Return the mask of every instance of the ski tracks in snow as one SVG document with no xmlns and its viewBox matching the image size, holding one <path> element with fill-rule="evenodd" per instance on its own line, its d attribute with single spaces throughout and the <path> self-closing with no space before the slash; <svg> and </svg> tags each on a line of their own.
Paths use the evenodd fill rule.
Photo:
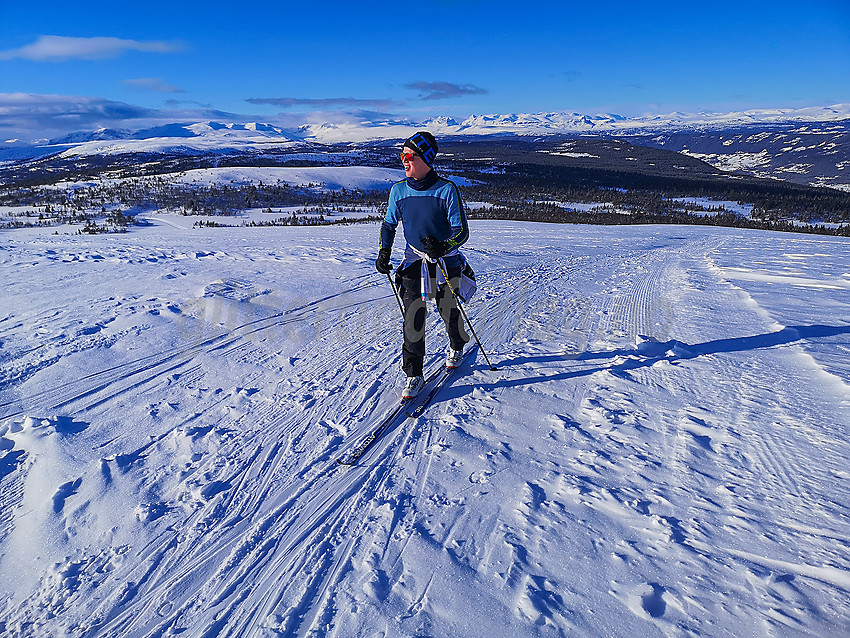
<svg viewBox="0 0 850 638">
<path fill-rule="evenodd" d="M 35 321 L 45 333 L 9 350 L 0 424 L 0 539 L 8 574 L 13 557 L 42 566 L 3 606 L 1 627 L 13 635 L 138 636 L 329 636 L 656 635 L 829 634 L 847 617 L 848 564 L 837 549 L 847 544 L 846 439 L 840 420 L 848 405 L 811 381 L 813 364 L 796 344 L 750 337 L 775 329 L 742 290 L 719 277 L 710 255 L 741 236 L 698 229 L 598 230 L 540 226 L 530 241 L 523 224 L 481 224 L 480 249 L 468 252 L 479 275 L 479 293 L 468 309 L 497 372 L 477 363 L 460 370 L 423 416 L 388 429 L 357 467 L 341 468 L 333 461 L 395 403 L 399 374 L 397 306 L 354 247 L 372 237 L 360 229 L 354 240 L 335 231 L 309 249 L 331 269 L 321 285 L 300 284 L 298 299 L 270 280 L 271 268 L 298 262 L 265 249 L 176 251 L 180 262 L 136 248 L 13 256 L 16 264 L 120 265 L 160 273 L 165 290 L 144 297 L 122 294 L 94 298 L 103 320 L 45 307 L 25 308 L 0 319 L 4 344 Z M 428 351 L 439 352 L 446 339 L 431 312 Z M 190 279 L 199 296 L 183 300 L 172 283 Z M 27 544 L 27 533 L 57 540 L 40 551 Z M 83 352 L 89 355 L 79 375 L 62 370 Z M 223 272 L 212 282 L 203 261 Z M 43 497 L 44 508 L 22 512 Z"/>
</svg>

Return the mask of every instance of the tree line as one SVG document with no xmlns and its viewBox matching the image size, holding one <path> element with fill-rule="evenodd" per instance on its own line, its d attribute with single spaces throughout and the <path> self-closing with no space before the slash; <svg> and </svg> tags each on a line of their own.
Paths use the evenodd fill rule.
<svg viewBox="0 0 850 638">
<path fill-rule="evenodd" d="M 385 204 L 386 193 L 343 188 L 338 191 L 320 190 L 320 184 L 312 183 L 296 187 L 285 182 L 249 184 L 216 184 L 175 183 L 163 175 L 152 178 L 123 180 L 114 182 L 98 182 L 63 188 L 35 186 L 0 191 L 0 205 L 19 207 L 32 205 L 43 216 L 66 216 L 99 210 L 104 213 L 117 207 L 127 209 L 176 211 L 186 215 L 232 215 L 248 209 L 297 206 L 320 206 L 327 210 L 338 211 L 351 210 L 352 206 L 376 208 Z"/>
<path fill-rule="evenodd" d="M 773 222 L 796 220 L 808 223 L 850 223 L 850 193 L 831 188 L 806 186 L 775 180 L 748 178 L 727 175 L 709 179 L 684 176 L 653 175 L 620 171 L 534 164 L 516 164 L 505 168 L 504 172 L 484 175 L 469 172 L 463 174 L 478 183 L 474 186 L 465 188 L 464 193 L 471 201 L 490 201 L 512 206 L 517 202 L 550 200 L 607 203 L 620 208 L 635 208 L 652 215 L 675 215 L 682 206 L 675 199 L 686 197 L 733 201 L 753 206 L 752 217 Z"/>
<path fill-rule="evenodd" d="M 468 177 L 471 183 L 462 189 L 466 201 L 486 202 L 485 206 L 470 212 L 470 217 L 476 218 L 594 224 L 638 224 L 653 223 L 711 225 L 844 235 L 850 234 L 850 194 L 832 189 L 808 187 L 777 181 L 725 177 L 710 179 L 641 174 L 618 171 L 535 164 L 511 164 L 492 174 L 469 170 L 469 164 L 458 163 L 454 174 Z M 0 187 L 0 205 L 27 209 L 9 216 L 6 227 L 45 226 L 60 224 L 83 225 L 83 232 L 125 231 L 137 212 L 163 210 L 190 216 L 234 216 L 248 209 L 264 209 L 270 219 L 240 224 L 247 226 L 319 225 L 381 220 L 386 205 L 387 190 L 342 189 L 329 191 L 317 183 L 294 185 L 285 182 L 225 183 L 175 182 L 172 174 L 110 181 L 102 179 L 60 187 L 56 186 Z M 742 216 L 711 200 L 735 201 L 752 207 L 749 216 Z M 297 207 L 300 211 L 272 218 L 276 208 Z M 596 205 L 589 210 L 578 210 L 569 203 Z M 206 226 L 234 225 L 213 220 L 202 223 Z M 365 215 L 350 219 L 344 215 L 355 211 Z M 704 199 L 701 203 L 681 198 Z"/>
<path fill-rule="evenodd" d="M 850 225 L 828 226 L 821 224 L 816 225 L 796 223 L 791 220 L 774 220 L 743 217 L 733 212 L 716 212 L 710 215 L 679 211 L 659 214 L 645 211 L 637 208 L 620 210 L 601 207 L 588 211 L 582 211 L 547 202 L 526 202 L 502 206 L 485 206 L 469 211 L 468 217 L 472 219 L 486 219 L 536 222 L 611 225 L 667 224 L 715 226 L 843 236 L 850 236 Z"/>
</svg>

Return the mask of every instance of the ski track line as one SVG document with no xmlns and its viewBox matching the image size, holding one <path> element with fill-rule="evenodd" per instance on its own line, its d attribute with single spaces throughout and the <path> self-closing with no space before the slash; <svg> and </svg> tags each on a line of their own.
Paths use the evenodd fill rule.
<svg viewBox="0 0 850 638">
<path fill-rule="evenodd" d="M 23 403 L 49 406 L 49 401 L 59 401 L 52 407 L 63 407 L 76 400 L 98 392 L 117 382 L 128 380 L 134 376 L 152 372 L 151 379 L 161 374 L 156 369 L 171 364 L 176 358 L 178 362 L 166 370 L 175 369 L 186 363 L 207 346 L 228 335 L 223 334 L 166 355 L 159 353 L 88 375 L 74 381 L 25 397 L 4 403 L 0 407 Z M 23 414 L 27 410 L 8 413 L 0 418 L 7 418 Z M 91 380 L 95 381 L 96 385 L 83 389 L 78 387 Z M 112 373 L 130 367 L 130 371 L 112 377 L 108 376 Z M 227 343 L 232 343 L 237 339 L 233 338 Z M 105 380 L 98 380 L 103 376 L 107 376 Z M 70 393 L 64 392 L 71 389 Z"/>
<path fill-rule="evenodd" d="M 362 539 L 367 522 L 370 518 L 376 500 L 382 500 L 392 496 L 384 489 L 389 480 L 397 481 L 402 480 L 405 485 L 420 485 L 420 494 L 424 489 L 424 483 L 427 479 L 427 474 L 420 471 L 422 464 L 421 456 L 417 454 L 417 466 L 413 477 L 397 476 L 405 470 L 399 462 L 402 457 L 406 455 L 411 443 L 418 449 L 423 436 L 418 426 L 423 417 L 405 420 L 394 438 L 388 437 L 383 450 L 379 450 L 379 464 L 375 467 L 386 468 L 375 490 L 375 496 L 370 502 L 369 512 L 359 518 L 357 529 L 353 533 L 353 538 Z M 329 616 L 328 612 L 323 611 L 323 606 L 329 606 L 329 592 L 333 589 L 339 579 L 336 572 L 332 572 L 324 583 L 322 595 L 316 598 L 315 611 L 312 622 L 306 625 L 308 631 L 298 634 L 305 636 L 312 633 L 322 635 L 320 618 Z M 396 527 L 403 522 L 403 517 L 396 509 L 392 521 L 387 528 L 378 528 L 381 534 L 387 538 L 387 542 L 383 544 L 382 561 L 386 558 L 386 553 L 389 548 L 389 540 L 397 534 Z M 397 565 L 412 535 L 409 533 L 415 521 L 408 523 L 407 533 L 397 556 L 392 562 L 392 568 Z M 349 561 L 354 549 L 353 542 L 345 547 L 344 558 Z M 382 586 L 387 591 L 392 588 L 397 578 L 392 578 Z M 416 509 L 408 506 L 407 510 L 415 514 Z M 430 459 L 424 464 L 430 470 Z M 333 623 L 325 622 L 325 626 Z"/>
<path fill-rule="evenodd" d="M 208 559 L 213 557 L 212 553 L 215 551 L 211 550 L 210 554 L 206 556 L 202 556 L 196 557 L 195 561 L 204 561 Z M 197 567 L 199 565 L 197 564 L 190 563 L 189 567 L 185 568 L 186 573 L 189 573 L 193 567 Z M 229 483 L 233 483 L 235 478 L 231 477 L 229 478 L 225 478 L 223 482 Z M 163 571 L 167 571 L 167 565 L 163 560 L 157 561 L 162 563 L 162 567 Z M 229 525 L 223 525 L 223 527 L 227 527 Z M 243 511 L 242 516 L 246 515 Z M 247 480 L 244 477 L 243 480 Z M 249 467 L 251 464 L 249 462 Z M 187 557 L 183 557 L 184 559 Z M 291 437 L 290 440 L 291 443 Z"/>
<path fill-rule="evenodd" d="M 375 448 L 369 453 L 377 456 L 375 463 L 382 463 L 388 454 L 395 450 L 395 461 L 410 444 L 411 438 L 417 430 L 405 427 L 409 424 L 404 424 L 402 432 L 398 432 L 392 437 L 386 435 L 377 443 Z M 405 479 L 404 485 L 412 489 L 416 487 L 417 499 L 421 499 L 433 460 L 433 455 L 428 454 L 428 458 L 424 461 L 420 459 L 417 463 L 412 476 Z M 385 544 L 382 553 L 382 561 L 389 559 L 390 571 L 396 571 L 402 556 L 411 536 L 402 534 L 405 538 L 400 547 L 393 549 L 391 557 L 387 553 L 391 547 Z M 403 521 L 403 515 L 398 514 L 395 518 L 396 523 L 390 525 L 389 529 L 384 531 L 384 535 L 389 539 L 394 535 L 397 523 Z M 416 445 L 427 444 L 427 440 L 417 434 Z M 395 578 L 384 584 L 384 588 L 392 587 Z M 516 326 L 520 317 L 516 317 L 515 321 L 502 322 Z M 407 523 L 410 530 L 415 524 L 415 518 Z M 413 506 L 408 508 L 415 515 L 417 509 Z M 412 424 L 415 426 L 424 419 L 420 418 Z M 317 618 L 322 615 L 318 610 L 313 617 Z M 397 441 L 401 436 L 402 442 Z M 424 593 L 420 594 L 420 600 Z M 428 436 L 431 437 L 430 430 Z M 397 467 L 394 463 L 392 467 Z M 461 523 L 456 521 L 456 525 Z"/>
<path fill-rule="evenodd" d="M 330 600 L 329 592 L 333 590 L 340 577 L 340 566 L 351 559 L 355 544 L 354 539 L 361 539 L 367 522 L 375 508 L 375 500 L 386 498 L 385 485 L 397 474 L 398 462 L 417 430 L 409 420 L 403 422 L 396 437 L 387 441 L 383 454 L 378 458 L 382 461 L 376 466 L 380 471 L 376 472 L 373 496 L 370 500 L 368 509 L 364 514 L 357 517 L 355 521 L 356 529 L 347 532 L 352 540 L 347 543 L 335 565 L 323 580 L 318 595 L 313 595 L 308 603 L 315 609 L 302 625 L 304 630 L 299 630 L 299 636 L 305 636 L 315 633 L 320 636 L 323 632 L 320 626 L 322 617 L 327 617 L 325 610 Z M 392 536 L 394 526 L 385 531 L 388 537 Z M 362 487 L 358 492 L 363 493 Z M 350 507 L 356 507 L 355 503 Z"/>
<path fill-rule="evenodd" d="M 387 481 L 392 476 L 398 460 L 414 436 L 418 437 L 416 430 L 411 424 L 405 422 L 393 434 L 389 432 L 376 443 L 375 448 L 369 453 L 376 456 L 373 484 L 366 488 L 365 484 L 355 489 L 350 483 L 347 487 L 345 497 L 351 501 L 362 500 L 364 492 L 375 494 L 380 499 Z M 346 562 L 352 550 L 352 542 L 348 540 L 341 551 L 334 551 L 336 557 L 333 562 L 333 567 L 323 574 L 320 569 L 314 579 L 305 584 L 304 592 L 300 597 L 300 602 L 288 608 L 296 612 L 288 614 L 302 620 L 295 628 L 290 628 L 291 632 L 297 630 L 299 636 L 310 633 L 318 620 L 326 615 L 321 609 L 328 597 L 340 566 Z M 363 526 L 370 516 L 373 505 L 357 517 L 341 515 L 336 522 L 328 521 L 328 525 L 351 538 L 360 536 Z M 273 602 L 266 601 L 263 606 L 270 610 L 277 606 L 285 592 L 281 592 Z M 271 570 L 276 573 L 290 573 L 293 568 L 278 564 Z M 320 516 L 315 512 L 306 518 L 314 528 Z M 312 535 L 293 545 L 313 543 Z M 347 508 L 363 510 L 358 503 L 353 503 Z M 356 476 L 356 467 L 347 470 Z M 369 470 L 363 469 L 364 477 Z M 345 529 L 354 526 L 354 531 Z M 326 498 L 321 498 L 321 502 L 326 502 Z"/>
<path fill-rule="evenodd" d="M 555 287 L 563 284 L 579 267 L 577 260 L 565 259 L 555 259 L 553 263 L 537 262 L 519 269 L 513 268 L 502 269 L 483 279 L 479 286 L 481 300 L 468 311 L 472 320 L 485 317 L 483 332 L 479 330 L 486 343 L 510 344 L 521 338 L 534 339 L 535 331 L 544 329 L 535 317 L 546 317 L 547 322 L 557 321 L 557 317 L 550 317 L 545 313 L 552 307 L 553 299 L 570 298 L 564 289 Z"/>
<path fill-rule="evenodd" d="M 150 444 L 136 450 L 133 454 L 139 456 L 145 452 L 152 445 L 162 440 L 162 439 L 169 434 L 167 433 Z M 165 567 L 161 558 L 154 560 L 154 564 L 160 564 L 161 567 Z M 215 346 L 210 350 L 215 350 L 227 345 L 229 344 L 225 344 L 221 345 Z M 142 580 L 147 580 L 150 575 L 150 572 L 143 577 Z M 225 483 L 230 483 L 234 479 L 230 478 L 225 480 Z M 201 517 L 205 514 L 202 512 L 197 516 Z M 233 343 L 232 339 L 227 343 Z M 146 370 L 150 371 L 149 366 Z M 137 383 L 135 387 L 139 387 Z"/>
<path fill-rule="evenodd" d="M 0 404 L 0 408 L 18 404 L 31 406 L 3 414 L 0 419 L 19 416 L 33 410 L 58 409 L 99 392 L 114 384 L 129 380 L 136 375 L 148 375 L 144 378 L 125 387 L 82 409 L 87 410 L 126 392 L 140 387 L 162 375 L 177 370 L 202 352 L 211 354 L 223 349 L 248 346 L 239 342 L 256 334 L 293 323 L 307 321 L 319 310 L 318 305 L 336 297 L 364 289 L 366 287 L 356 287 L 348 290 L 318 299 L 299 307 L 241 325 L 226 332 L 215 335 L 166 354 L 162 353 L 153 354 L 84 376 L 73 381 L 24 397 Z M 96 385 L 83 389 L 78 386 L 93 380 Z M 131 370 L 114 376 L 109 376 L 127 368 Z M 65 355 L 58 355 L 57 361 Z M 170 366 L 161 371 L 162 366 Z M 98 378 L 106 376 L 101 382 Z"/>
<path fill-rule="evenodd" d="M 329 540 L 316 542 L 318 538 L 331 539 L 342 537 L 352 532 L 346 530 L 365 520 L 371 510 L 364 510 L 357 501 L 363 498 L 363 494 L 380 493 L 390 473 L 379 471 L 385 465 L 379 462 L 374 472 L 336 472 L 337 479 L 304 500 L 310 485 L 314 486 L 324 477 L 318 476 L 290 499 L 297 506 L 284 520 L 275 521 L 264 530 L 264 545 L 274 545 L 269 557 L 260 556 L 262 563 L 254 562 L 246 566 L 243 558 L 236 576 L 226 580 L 218 587 L 219 593 L 213 604 L 219 604 L 239 586 L 245 585 L 245 580 L 251 573 L 252 589 L 257 588 L 260 581 L 294 582 L 304 566 L 321 556 L 329 556 L 337 546 L 332 546 Z M 303 630 L 304 618 L 334 576 L 334 570 L 317 569 L 315 576 L 302 585 L 303 592 L 294 603 L 288 605 L 290 620 L 299 619 L 298 627 L 289 628 L 302 636 L 309 628 Z M 253 614 L 254 619 L 269 616 L 289 592 L 287 587 L 272 596 L 269 587 L 264 585 L 259 588 L 268 592 L 251 607 L 256 610 Z M 228 625 L 228 635 L 240 635 L 240 627 L 253 626 L 249 618 L 235 626 Z M 313 548 L 305 554 L 297 551 L 304 546 Z M 338 566 L 344 561 L 344 555 L 333 561 Z M 317 608 L 313 617 L 320 615 L 321 610 Z M 345 508 L 344 501 L 354 501 Z M 334 464 L 327 468 L 335 472 Z M 382 461 L 388 456 L 382 453 Z M 359 517 L 354 514 L 362 511 Z"/>
<path fill-rule="evenodd" d="M 77 382 L 108 374 L 126 367 L 137 366 L 137 371 L 146 368 L 149 361 L 156 360 L 159 365 L 170 357 L 193 353 L 208 346 L 213 349 L 216 342 L 236 334 L 237 338 L 249 335 L 288 323 L 290 320 L 301 321 L 310 318 L 304 311 L 328 310 L 317 307 L 335 298 L 375 286 L 375 284 L 370 284 L 366 286 L 356 286 L 284 311 L 273 312 L 273 314 L 242 324 L 231 329 L 211 336 L 201 338 L 192 342 L 163 359 L 163 353 L 156 353 L 130 361 L 81 377 Z M 29 399 L 38 398 L 44 392 L 31 395 Z M 217 346 L 224 347 L 234 342 L 231 340 Z M 15 402 L 7 402 L 0 405 L 4 407 Z M 277 321 L 284 317 L 284 322 Z M 60 359 L 65 354 L 59 354 Z"/>
<path fill-rule="evenodd" d="M 167 592 L 179 591 L 181 580 L 208 563 L 220 563 L 230 556 L 238 555 L 238 547 L 247 547 L 246 554 L 250 553 L 250 544 L 259 531 L 266 531 L 267 521 L 276 514 L 282 517 L 291 504 L 297 503 L 302 491 L 283 495 L 286 500 L 275 512 L 263 515 L 257 523 L 252 524 L 254 531 L 246 530 L 238 525 L 243 521 L 250 522 L 250 515 L 260 513 L 246 511 L 247 506 L 262 504 L 255 501 L 242 504 L 232 515 L 218 521 L 214 544 L 209 544 L 211 530 L 191 522 L 193 519 L 201 522 L 208 518 L 208 508 L 219 509 L 222 503 L 210 503 L 206 508 L 196 513 L 180 527 L 189 528 L 184 540 L 180 544 L 189 549 L 189 553 L 175 554 L 169 562 L 161 558 L 153 561 L 159 565 L 158 571 L 161 575 L 161 580 L 150 583 L 149 595 L 141 598 L 137 604 L 125 608 L 118 619 L 111 625 L 100 629 L 116 629 L 120 625 L 126 631 L 139 616 L 138 605 L 149 608 L 147 600 L 165 597 L 172 601 L 172 607 L 180 600 Z M 247 474 L 256 469 L 256 463 L 247 463 L 242 481 L 248 481 Z M 197 528 L 200 546 L 191 542 Z M 267 468 L 273 461 L 266 456 L 261 466 Z M 257 449 L 253 461 L 257 461 L 261 450 Z M 277 448 L 277 460 L 281 458 L 281 449 Z M 235 543 L 240 537 L 249 539 Z M 171 549 L 177 549 L 177 545 L 171 545 Z"/>
<path fill-rule="evenodd" d="M 810 457 L 809 450 L 816 450 L 801 439 L 819 431 L 819 412 L 799 412 L 801 404 L 817 407 L 797 366 L 794 352 L 799 346 L 787 347 L 774 347 L 745 352 L 718 353 L 700 357 L 679 368 L 680 373 L 692 369 L 691 382 L 684 384 L 698 389 L 692 405 L 700 405 L 719 423 L 729 424 L 723 431 L 716 431 L 714 423 L 701 422 L 699 411 L 687 410 L 688 421 L 696 424 L 696 429 L 685 427 L 685 432 L 692 438 L 691 447 L 711 452 L 710 459 L 720 460 L 719 486 L 724 487 L 715 500 L 703 498 L 698 509 L 709 519 L 718 521 L 713 534 L 696 538 L 692 534 L 687 542 L 701 550 L 712 563 L 723 563 L 706 549 L 748 538 L 747 552 L 731 550 L 732 555 L 753 557 L 752 562 L 767 566 L 790 565 L 794 563 L 773 559 L 756 560 L 759 553 L 786 555 L 789 550 L 804 563 L 835 562 L 816 538 L 833 539 L 839 547 L 846 535 L 830 533 L 828 521 L 840 518 L 837 503 L 820 499 L 824 475 L 837 472 L 834 455 L 842 456 L 837 448 L 832 456 L 819 459 Z M 740 303 L 741 296 L 715 287 L 708 286 L 708 304 L 722 306 Z M 746 306 L 741 312 L 740 326 L 728 326 L 730 333 L 748 334 L 765 319 L 752 317 Z M 716 378 L 714 387 L 699 388 L 696 376 Z M 787 379 L 778 385 L 791 389 L 789 393 L 774 393 L 771 388 L 777 377 Z M 697 465 L 685 459 L 685 467 L 709 468 L 703 461 Z M 785 501 L 781 516 L 776 513 L 776 503 Z M 809 575 L 813 570 L 792 570 L 789 566 L 788 571 Z M 699 396 L 711 388 L 717 395 Z M 838 583 L 834 578 L 821 578 L 826 582 Z M 693 494 L 702 494 L 696 485 Z"/>
</svg>

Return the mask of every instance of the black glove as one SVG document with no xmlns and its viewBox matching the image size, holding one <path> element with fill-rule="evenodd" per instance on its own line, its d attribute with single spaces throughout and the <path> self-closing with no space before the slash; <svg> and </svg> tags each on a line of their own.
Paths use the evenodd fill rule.
<svg viewBox="0 0 850 638">
<path fill-rule="evenodd" d="M 446 243 L 432 236 L 427 236 L 422 239 L 422 244 L 425 252 L 430 258 L 435 259 L 442 257 L 446 252 Z"/>
<path fill-rule="evenodd" d="M 375 265 L 377 271 L 382 274 L 387 274 L 391 271 L 390 256 L 390 251 L 383 249 L 378 252 L 378 254 Z"/>
</svg>

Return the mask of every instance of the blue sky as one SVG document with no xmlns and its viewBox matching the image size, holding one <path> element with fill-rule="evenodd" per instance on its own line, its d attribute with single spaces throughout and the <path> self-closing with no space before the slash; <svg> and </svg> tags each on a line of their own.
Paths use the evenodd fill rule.
<svg viewBox="0 0 850 638">
<path fill-rule="evenodd" d="M 137 128 L 154 122 L 204 119 L 263 120 L 289 125 L 321 121 L 414 119 L 445 115 L 462 118 L 472 114 L 559 111 L 626 115 L 815 106 L 850 102 L 850 0 L 715 2 L 507 2 L 476 0 L 422 0 L 418 2 L 166 2 L 155 0 L 139 3 L 0 0 L 0 141 L 10 137 L 36 137 L 106 126 Z"/>
</svg>

